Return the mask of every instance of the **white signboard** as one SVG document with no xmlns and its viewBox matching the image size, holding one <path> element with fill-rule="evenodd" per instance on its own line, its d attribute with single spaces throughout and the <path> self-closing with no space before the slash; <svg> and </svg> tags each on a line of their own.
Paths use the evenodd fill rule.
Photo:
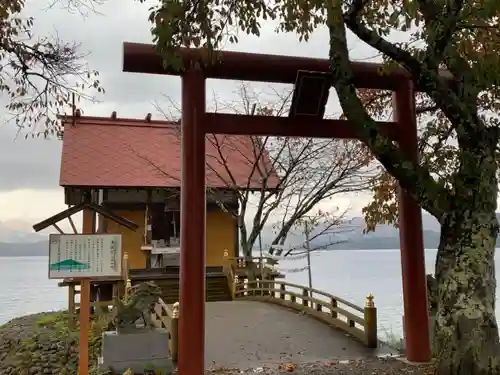
<svg viewBox="0 0 500 375">
<path fill-rule="evenodd" d="M 49 279 L 80 278 L 121 277 L 121 245 L 122 241 L 121 234 L 50 234 L 49 241 Z"/>
</svg>

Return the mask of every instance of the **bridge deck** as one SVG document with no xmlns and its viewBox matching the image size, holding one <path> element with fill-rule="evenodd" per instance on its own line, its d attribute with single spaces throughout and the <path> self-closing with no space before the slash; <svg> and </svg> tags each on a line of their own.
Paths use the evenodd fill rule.
<svg viewBox="0 0 500 375">
<path fill-rule="evenodd" d="M 331 328 L 313 318 L 273 304 L 253 301 L 230 301 L 226 302 L 211 302 L 206 304 L 206 369 L 221 368 L 249 368 L 278 365 L 282 363 L 327 362 L 368 358 L 386 354 L 397 354 L 388 348 L 369 349 L 337 329 Z"/>
</svg>

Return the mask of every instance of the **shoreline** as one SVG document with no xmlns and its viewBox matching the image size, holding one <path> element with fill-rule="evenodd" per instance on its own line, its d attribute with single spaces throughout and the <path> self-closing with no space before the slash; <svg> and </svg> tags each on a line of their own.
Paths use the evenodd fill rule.
<svg viewBox="0 0 500 375">
<path fill-rule="evenodd" d="M 0 375 L 17 375 L 24 372 L 30 375 L 71 375 L 76 374 L 78 358 L 78 328 L 71 330 L 67 328 L 67 314 L 63 311 L 32 314 L 15 318 L 0 326 Z M 410 373 L 414 375 L 429 375 L 433 369 L 432 365 L 410 365 L 392 356 L 381 358 L 374 357 L 361 360 L 341 361 L 336 360 L 298 363 L 292 363 L 283 358 L 283 363 L 269 364 L 251 368 L 229 368 L 217 367 L 209 368 L 204 372 L 208 375 L 224 374 L 231 375 L 248 375 L 252 374 L 275 375 L 291 372 L 297 375 L 392 375 Z M 104 329 L 96 324 L 92 325 L 90 337 L 89 360 L 91 364 L 90 375 L 97 375 L 97 358 L 100 354 L 101 336 Z"/>
</svg>

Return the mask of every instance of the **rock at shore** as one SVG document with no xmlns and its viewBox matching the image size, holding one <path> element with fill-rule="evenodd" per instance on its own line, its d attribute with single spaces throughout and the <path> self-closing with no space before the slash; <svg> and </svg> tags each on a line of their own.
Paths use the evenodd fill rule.
<svg viewBox="0 0 500 375">
<path fill-rule="evenodd" d="M 66 312 L 54 312 L 29 315 L 14 319 L 0 327 L 0 375 L 73 375 L 77 373 L 78 361 L 78 347 L 79 335 L 78 326 L 71 329 L 68 326 L 68 320 Z M 96 374 L 97 359 L 100 350 L 101 336 L 105 324 L 104 319 L 92 320 L 89 335 L 89 354 L 90 374 Z"/>
</svg>

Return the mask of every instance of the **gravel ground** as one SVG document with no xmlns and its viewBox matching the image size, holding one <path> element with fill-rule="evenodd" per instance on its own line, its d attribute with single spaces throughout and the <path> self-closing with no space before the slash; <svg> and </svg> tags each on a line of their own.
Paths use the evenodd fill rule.
<svg viewBox="0 0 500 375">
<path fill-rule="evenodd" d="M 275 375 L 289 373 L 299 375 L 430 375 L 434 373 L 434 369 L 432 365 L 410 365 L 394 358 L 379 359 L 378 358 L 364 360 L 343 362 L 333 362 L 327 363 L 323 362 L 305 363 L 296 365 L 292 364 L 284 364 L 270 367 L 249 369 L 245 370 L 221 368 L 208 371 L 204 374 L 211 375 L 234 375 L 238 374 L 243 375 L 254 375 L 258 374 L 265 375 Z"/>
</svg>

